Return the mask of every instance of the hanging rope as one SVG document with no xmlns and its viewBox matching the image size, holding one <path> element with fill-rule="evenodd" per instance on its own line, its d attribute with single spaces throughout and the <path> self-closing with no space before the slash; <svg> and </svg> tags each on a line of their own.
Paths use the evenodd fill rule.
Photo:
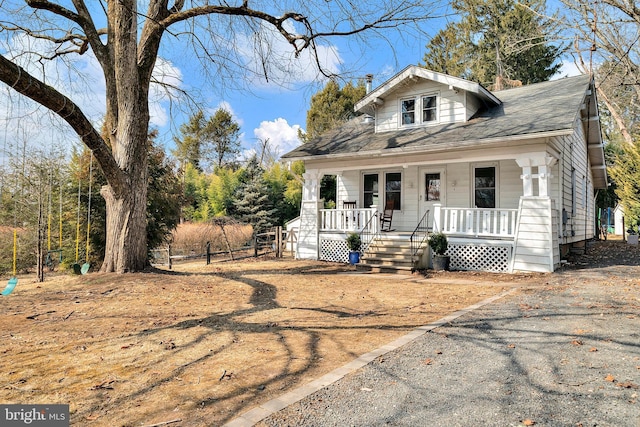
<svg viewBox="0 0 640 427">
<path fill-rule="evenodd" d="M 91 209 L 92 183 L 92 173 L 93 153 L 91 152 L 90 160 L 89 177 L 88 198 L 87 219 L 86 242 L 85 263 L 89 263 L 90 241 L 90 231 Z"/>
<path fill-rule="evenodd" d="M 13 237 L 13 263 L 12 267 L 13 277 L 17 277 L 17 229 L 14 228 Z"/>
<path fill-rule="evenodd" d="M 77 266 L 79 259 L 80 232 L 80 218 L 81 188 L 81 184 L 80 173 L 78 176 L 78 196 L 77 211 L 76 234 L 76 247 L 75 262 Z"/>
</svg>

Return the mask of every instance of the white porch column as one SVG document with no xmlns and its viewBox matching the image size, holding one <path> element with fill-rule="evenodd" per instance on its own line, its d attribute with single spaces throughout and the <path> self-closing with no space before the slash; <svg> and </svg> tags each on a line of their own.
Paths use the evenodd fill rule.
<svg viewBox="0 0 640 427">
<path fill-rule="evenodd" d="M 433 233 L 437 233 L 441 231 L 442 230 L 441 217 L 441 209 L 442 205 L 438 203 L 433 206 L 434 210 L 433 223 Z"/>
<path fill-rule="evenodd" d="M 551 167 L 556 163 L 557 159 L 544 152 L 524 154 L 516 158 L 516 162 L 522 168 L 523 194 L 520 200 L 514 243 L 511 271 L 526 271 L 553 272 L 560 262 L 558 238 L 558 224 L 554 200 L 550 196 L 549 179 L 553 177 L 550 172 Z M 538 194 L 534 194 L 534 181 L 538 179 Z"/>
<path fill-rule="evenodd" d="M 304 182 L 300 216 L 300 227 L 297 245 L 296 258 L 301 259 L 318 259 L 318 253 L 319 245 L 318 241 L 319 231 L 319 211 L 323 206 L 323 201 L 319 199 L 320 182 L 322 175 L 319 171 L 314 169 L 306 171 L 303 175 Z"/>
<path fill-rule="evenodd" d="M 552 166 L 557 162 L 557 158 L 551 156 L 544 152 L 539 153 L 529 153 L 521 155 L 515 159 L 517 163 L 522 169 L 522 175 L 520 176 L 523 181 L 523 197 L 537 196 L 534 194 L 533 180 L 538 179 L 538 196 L 549 196 L 549 179 L 553 177 L 550 172 Z M 537 168 L 537 173 L 533 173 L 533 167 Z"/>
</svg>

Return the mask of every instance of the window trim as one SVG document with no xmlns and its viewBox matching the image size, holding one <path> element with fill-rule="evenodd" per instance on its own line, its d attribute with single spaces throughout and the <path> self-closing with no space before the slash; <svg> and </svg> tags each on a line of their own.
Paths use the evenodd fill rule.
<svg viewBox="0 0 640 427">
<path fill-rule="evenodd" d="M 471 164 L 471 195 L 470 206 L 476 207 L 476 201 L 475 197 L 476 187 L 475 183 L 476 173 L 476 169 L 493 167 L 495 171 L 494 198 L 494 208 L 482 208 L 485 209 L 498 209 L 500 206 L 500 199 L 499 194 L 500 182 L 499 178 L 500 174 L 499 163 L 497 162 L 490 162 L 488 163 L 475 163 Z"/>
<path fill-rule="evenodd" d="M 400 103 L 399 110 L 400 116 L 399 118 L 401 126 L 413 126 L 418 124 L 418 118 L 416 113 L 419 111 L 419 104 L 415 97 L 409 97 L 405 98 L 401 98 Z M 410 111 L 413 115 L 413 123 L 404 123 L 404 115 L 410 113 L 404 111 L 404 103 L 408 101 L 414 101 L 414 107 L 412 111 Z"/>
<path fill-rule="evenodd" d="M 440 123 L 441 101 L 441 91 L 431 91 L 417 94 L 416 95 L 399 98 L 398 111 L 398 116 L 399 128 L 408 128 L 423 125 L 434 125 Z M 435 97 L 435 119 L 430 121 L 423 121 L 424 107 L 424 98 Z M 403 110 L 403 103 L 406 101 L 414 101 L 413 119 L 413 123 L 405 124 L 403 118 L 404 113 Z"/>
<path fill-rule="evenodd" d="M 420 96 L 421 116 L 421 123 L 430 124 L 439 122 L 440 116 L 439 118 L 440 113 L 439 102 L 440 97 L 439 97 L 438 93 L 432 93 L 428 94 L 424 94 Z M 434 120 L 425 121 L 424 118 L 425 107 L 424 102 L 425 98 L 431 98 L 431 97 L 435 98 L 434 107 L 431 109 L 435 110 Z"/>
<path fill-rule="evenodd" d="M 363 206 L 364 208 L 368 208 L 371 206 L 366 206 L 365 199 L 365 176 L 370 175 L 374 175 L 377 177 L 377 181 L 378 185 L 377 193 L 372 192 L 372 194 L 377 194 L 377 197 L 380 202 L 381 198 L 381 192 L 380 190 L 381 186 L 380 181 L 380 172 L 378 171 L 363 171 L 361 174 L 361 180 L 362 180 L 361 184 L 360 189 L 362 193 L 362 200 Z"/>
<path fill-rule="evenodd" d="M 386 170 L 382 172 L 384 180 L 384 204 L 382 207 L 386 206 L 387 198 L 387 174 L 400 174 L 400 186 L 399 190 L 390 192 L 393 193 L 399 192 L 399 208 L 397 209 L 394 208 L 394 211 L 398 211 L 402 212 L 404 203 L 403 204 L 404 190 L 404 175 L 402 170 L 390 170 Z"/>
</svg>

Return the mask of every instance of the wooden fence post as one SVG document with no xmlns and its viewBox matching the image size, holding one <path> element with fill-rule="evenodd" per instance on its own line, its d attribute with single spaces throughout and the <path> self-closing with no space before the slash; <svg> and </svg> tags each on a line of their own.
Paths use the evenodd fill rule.
<svg viewBox="0 0 640 427">
<path fill-rule="evenodd" d="M 276 230 L 276 237 L 275 241 L 276 247 L 276 257 L 281 259 L 282 255 L 282 227 L 277 225 Z"/>
<path fill-rule="evenodd" d="M 254 257 L 258 257 L 258 241 L 257 234 L 254 234 Z"/>
<path fill-rule="evenodd" d="M 171 245 L 168 245 L 167 249 L 168 257 L 168 263 L 169 269 L 172 269 L 171 249 Z"/>
<path fill-rule="evenodd" d="M 210 248 L 211 246 L 210 241 L 207 241 L 206 246 L 206 265 L 209 265 L 211 261 L 211 253 Z"/>
</svg>

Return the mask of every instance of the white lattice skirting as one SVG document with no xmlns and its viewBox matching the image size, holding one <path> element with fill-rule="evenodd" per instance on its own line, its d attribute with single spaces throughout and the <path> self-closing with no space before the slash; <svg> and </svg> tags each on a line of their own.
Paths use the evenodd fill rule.
<svg viewBox="0 0 640 427">
<path fill-rule="evenodd" d="M 508 272 L 512 254 L 512 245 L 492 245 L 461 243 L 457 243 L 449 242 L 447 253 L 450 257 L 450 270 L 484 271 L 491 272 Z"/>
<path fill-rule="evenodd" d="M 320 260 L 334 262 L 349 263 L 349 250 L 345 240 L 334 240 L 324 239 L 320 238 L 320 252 L 319 256 Z"/>
</svg>

